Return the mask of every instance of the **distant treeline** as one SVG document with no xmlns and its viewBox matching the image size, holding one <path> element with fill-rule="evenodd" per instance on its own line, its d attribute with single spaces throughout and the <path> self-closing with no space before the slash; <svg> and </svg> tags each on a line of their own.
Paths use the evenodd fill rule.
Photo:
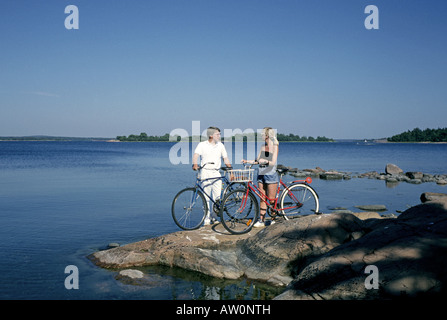
<svg viewBox="0 0 447 320">
<path fill-rule="evenodd" d="M 0 141 L 104 141 L 109 139 L 111 138 L 102 138 L 86 137 L 88 138 L 82 137 L 71 137 L 51 136 L 3 136 L 5 137 L 0 137 Z"/>
<path fill-rule="evenodd" d="M 333 142 L 334 140 L 323 136 L 319 136 L 315 138 L 311 136 L 300 136 L 292 134 L 277 134 L 278 141 L 289 142 Z M 139 135 L 132 134 L 128 136 L 117 136 L 116 139 L 120 141 L 127 142 L 134 142 L 157 141 L 170 141 L 170 135 L 166 134 L 162 136 L 149 136 L 144 132 Z M 256 141 L 257 137 L 257 133 L 252 133 L 246 135 L 238 134 L 232 137 L 232 141 Z M 181 136 L 175 136 L 171 137 L 171 141 L 181 141 Z M 199 137 L 191 137 L 185 138 L 191 141 L 200 141 Z"/>
<path fill-rule="evenodd" d="M 155 141 L 169 141 L 170 134 L 166 134 L 162 136 L 148 136 L 146 133 L 142 132 L 144 133 L 140 133 L 140 135 L 136 135 L 132 134 L 126 137 L 127 136 L 117 136 L 116 139 L 120 141 L 132 142 L 136 142 Z"/>
<path fill-rule="evenodd" d="M 303 142 L 334 142 L 334 139 L 325 137 L 326 136 L 317 136 L 317 138 L 315 138 L 311 136 L 304 136 L 300 137 L 299 135 L 289 134 L 288 135 L 282 134 L 277 134 L 277 137 L 278 141 Z"/>
<path fill-rule="evenodd" d="M 393 142 L 447 142 L 447 128 L 429 129 L 422 130 L 418 128 L 413 129 L 393 136 L 387 139 L 388 141 Z"/>
</svg>

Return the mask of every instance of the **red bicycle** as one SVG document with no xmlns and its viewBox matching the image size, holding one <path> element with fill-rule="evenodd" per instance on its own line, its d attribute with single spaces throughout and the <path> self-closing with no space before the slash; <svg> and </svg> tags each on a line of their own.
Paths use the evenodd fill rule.
<svg viewBox="0 0 447 320">
<path fill-rule="evenodd" d="M 319 198 L 317 193 L 309 184 L 313 181 L 309 176 L 304 180 L 296 180 L 287 184 L 283 182 L 282 177 L 286 174 L 289 169 L 284 167 L 277 168 L 280 178 L 275 198 L 270 198 L 265 194 L 252 182 L 255 169 L 251 165 L 246 165 L 244 169 L 235 169 L 227 171 L 228 179 L 234 182 L 244 182 L 246 187 L 234 190 L 225 195 L 220 208 L 220 220 L 226 230 L 233 234 L 241 234 L 249 232 L 259 217 L 260 212 L 258 202 L 256 196 L 266 203 L 267 207 L 267 214 L 274 219 L 281 217 L 287 220 L 301 216 L 312 214 L 320 214 L 319 209 Z"/>
</svg>

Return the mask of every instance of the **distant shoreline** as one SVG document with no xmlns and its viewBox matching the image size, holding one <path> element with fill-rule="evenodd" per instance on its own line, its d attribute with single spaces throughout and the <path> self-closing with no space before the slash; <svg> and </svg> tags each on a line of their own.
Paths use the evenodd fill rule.
<svg viewBox="0 0 447 320">
<path fill-rule="evenodd" d="M 121 141 L 117 139 L 113 138 L 93 137 L 74 137 L 40 136 L 4 136 L 0 138 L 0 142 L 12 141 L 17 142 L 23 141 L 30 142 L 44 141 L 48 142 L 77 141 L 86 141 L 109 142 L 173 142 L 175 143 L 180 141 L 153 140 L 151 141 Z M 278 141 L 281 143 L 298 143 L 321 142 L 325 142 L 338 143 L 342 142 L 365 143 L 376 143 L 380 144 L 384 143 L 389 144 L 403 143 L 432 144 L 447 144 L 447 142 L 416 141 L 398 142 L 390 141 L 383 139 L 333 139 L 333 141 Z M 241 141 L 232 141 L 235 142 L 243 142 Z"/>
<path fill-rule="evenodd" d="M 35 141 L 110 141 L 115 140 L 114 138 L 94 137 L 69 137 L 49 136 L 0 136 L 0 141 L 26 141 L 30 142 Z"/>
<path fill-rule="evenodd" d="M 447 142 L 441 142 L 423 141 L 395 141 L 379 140 L 375 140 L 371 142 L 378 143 L 396 144 L 400 143 L 403 144 L 413 143 L 418 144 L 447 144 Z"/>
</svg>

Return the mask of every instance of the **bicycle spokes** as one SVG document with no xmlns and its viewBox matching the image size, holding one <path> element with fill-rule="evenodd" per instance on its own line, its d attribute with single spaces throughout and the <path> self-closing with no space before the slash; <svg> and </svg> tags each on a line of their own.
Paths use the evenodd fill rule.
<svg viewBox="0 0 447 320">
<path fill-rule="evenodd" d="M 319 204 L 318 197 L 315 192 L 310 186 L 303 184 L 294 184 L 285 189 L 281 197 L 280 202 L 280 206 L 281 212 L 284 216 L 287 219 L 305 215 L 313 214 L 317 213 L 319 208 Z"/>
<path fill-rule="evenodd" d="M 234 234 L 239 234 L 247 232 L 251 229 L 258 215 L 258 205 L 256 199 L 253 195 L 245 190 L 234 190 L 227 195 L 223 201 L 220 213 L 222 223 L 227 230 Z"/>
<path fill-rule="evenodd" d="M 178 193 L 174 199 L 172 206 L 172 215 L 175 222 L 179 227 L 186 230 L 190 230 L 197 229 L 202 223 L 204 219 L 207 209 L 206 201 L 202 193 L 194 188 L 186 188 Z"/>
</svg>

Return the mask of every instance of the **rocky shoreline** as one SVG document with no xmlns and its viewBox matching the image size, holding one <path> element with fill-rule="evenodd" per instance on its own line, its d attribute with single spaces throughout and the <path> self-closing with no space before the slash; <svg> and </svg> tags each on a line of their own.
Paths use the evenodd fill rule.
<svg viewBox="0 0 447 320">
<path fill-rule="evenodd" d="M 412 207 L 396 217 L 390 218 L 371 211 L 356 212 L 334 212 L 327 214 L 308 216 L 289 221 L 280 221 L 266 228 L 254 229 L 249 233 L 239 236 L 229 235 L 220 224 L 203 227 L 195 231 L 181 231 L 142 241 L 93 253 L 89 257 L 95 264 L 104 268 L 116 268 L 125 270 L 119 277 L 141 276 L 140 272 L 130 272 L 134 266 L 161 265 L 195 271 L 218 278 L 233 279 L 245 278 L 263 281 L 276 286 L 284 286 L 286 290 L 275 299 L 385 299 L 399 297 L 439 296 L 446 293 L 447 270 L 447 194 L 425 193 L 420 196 L 422 204 Z M 378 274 L 377 288 L 367 289 L 367 276 L 365 270 L 367 266 L 376 266 Z"/>
<path fill-rule="evenodd" d="M 376 171 L 366 172 L 367 173 L 354 174 L 351 172 L 344 172 L 333 170 L 324 170 L 319 167 L 312 169 L 305 169 L 289 168 L 289 174 L 297 178 L 301 178 L 309 176 L 313 178 L 317 178 L 327 180 L 348 180 L 354 178 L 365 178 L 383 180 L 389 183 L 395 183 L 406 182 L 416 184 L 432 182 L 442 185 L 447 185 L 447 174 L 433 174 L 413 171 L 405 172 L 396 165 L 391 163 L 386 165 L 385 172 L 380 173 Z"/>
</svg>

